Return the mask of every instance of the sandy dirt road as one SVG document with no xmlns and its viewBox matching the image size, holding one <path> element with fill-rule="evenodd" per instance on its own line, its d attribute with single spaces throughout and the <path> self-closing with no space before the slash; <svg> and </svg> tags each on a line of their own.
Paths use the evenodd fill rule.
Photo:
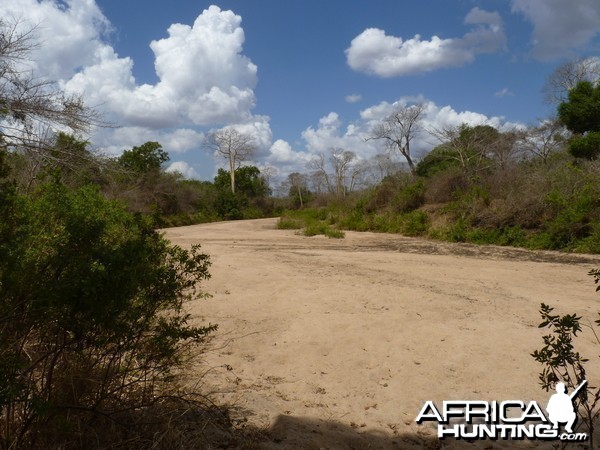
<svg viewBox="0 0 600 450">
<path fill-rule="evenodd" d="M 183 247 L 199 242 L 212 259 L 211 279 L 204 287 L 214 297 L 193 302 L 190 312 L 202 322 L 218 323 L 219 328 L 196 373 L 217 400 L 233 403 L 252 425 L 268 428 L 273 439 L 263 448 L 439 448 L 433 424 L 416 425 L 415 417 L 426 400 L 536 400 L 545 406 L 550 396 L 537 385 L 540 367 L 529 354 L 542 345 L 543 330 L 538 329 L 540 302 L 550 304 L 560 313 L 577 313 L 588 321 L 596 320 L 600 302 L 588 270 L 600 266 L 600 257 L 443 243 L 382 234 L 348 232 L 344 240 L 298 236 L 294 231 L 276 230 L 276 218 L 200 225 L 164 230 L 167 238 Z M 590 359 L 587 377 L 594 386 L 600 385 L 600 348 L 589 329 L 577 341 L 577 349 Z M 492 442 L 470 444 L 445 440 L 443 448 L 512 448 L 514 443 Z M 531 442 L 524 447 L 537 447 Z"/>
</svg>

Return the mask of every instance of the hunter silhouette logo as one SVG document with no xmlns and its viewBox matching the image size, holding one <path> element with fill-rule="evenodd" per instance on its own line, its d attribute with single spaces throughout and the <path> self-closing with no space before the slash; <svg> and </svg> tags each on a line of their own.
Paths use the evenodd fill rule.
<svg viewBox="0 0 600 450">
<path fill-rule="evenodd" d="M 440 408 L 432 401 L 426 401 L 416 419 L 417 424 L 430 421 L 437 422 L 437 433 L 440 440 L 448 438 L 463 439 L 513 439 L 517 440 L 534 439 L 573 441 L 584 441 L 588 439 L 587 433 L 573 433 L 573 427 L 577 419 L 573 401 L 588 381 L 584 380 L 569 396 L 564 383 L 557 383 L 555 387 L 556 392 L 551 396 L 545 409 L 547 416 L 536 401 L 524 402 L 520 400 L 494 401 L 443 401 Z M 564 424 L 564 432 L 560 433 L 560 424 Z"/>
<path fill-rule="evenodd" d="M 566 423 L 565 432 L 572 433 L 572 428 L 577 418 L 574 406 L 572 401 L 587 382 L 585 379 L 571 395 L 566 395 L 564 383 L 560 382 L 555 385 L 556 394 L 553 394 L 549 401 L 546 409 L 549 415 L 548 417 L 553 425 L 553 429 L 558 429 L 559 422 Z"/>
</svg>

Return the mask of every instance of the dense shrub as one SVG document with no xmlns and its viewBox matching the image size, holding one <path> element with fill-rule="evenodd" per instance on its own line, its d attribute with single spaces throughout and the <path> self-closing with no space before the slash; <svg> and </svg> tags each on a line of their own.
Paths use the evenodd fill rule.
<svg viewBox="0 0 600 450">
<path fill-rule="evenodd" d="M 21 197 L 7 189 L 0 191 L 0 293 L 0 448 L 28 448 L 81 447 L 90 439 L 103 440 L 95 434 L 102 423 L 118 423 L 131 413 L 153 405 L 165 394 L 173 394 L 172 383 L 192 344 L 199 344 L 215 327 L 194 327 L 183 308 L 185 300 L 203 294 L 195 288 L 208 277 L 209 258 L 195 247 L 188 251 L 170 244 L 157 233 L 147 218 L 127 213 L 122 205 L 104 199 L 95 186 L 70 191 L 58 182 L 42 186 L 32 197 Z"/>
<path fill-rule="evenodd" d="M 402 213 L 413 211 L 423 205 L 425 201 L 425 188 L 424 184 L 421 180 L 417 180 L 412 183 L 407 185 L 399 190 L 399 192 L 393 197 L 393 207 L 395 211 Z"/>
<path fill-rule="evenodd" d="M 343 232 L 332 226 L 339 220 L 338 216 L 325 208 L 308 208 L 308 209 L 288 211 L 278 220 L 278 229 L 303 229 L 302 235 L 309 236 L 324 235 L 331 238 L 342 238 L 345 236 Z"/>
<path fill-rule="evenodd" d="M 597 185 L 589 184 L 580 190 L 568 195 L 555 191 L 550 192 L 547 197 L 548 204 L 555 209 L 556 213 L 552 219 L 546 223 L 542 242 L 544 248 L 557 249 L 565 248 L 573 250 L 579 241 L 590 237 L 597 232 L 600 219 L 600 190 Z"/>
<path fill-rule="evenodd" d="M 446 203 L 455 200 L 460 193 L 469 189 L 469 180 L 463 171 L 457 168 L 452 168 L 438 173 L 426 180 L 424 197 L 426 202 L 431 203 Z"/>
<path fill-rule="evenodd" d="M 401 221 L 402 219 L 401 233 L 410 236 L 421 236 L 426 234 L 430 226 L 430 221 L 429 217 L 425 212 L 421 211 L 413 211 L 402 216 Z"/>
<path fill-rule="evenodd" d="M 590 132 L 584 136 L 575 138 L 569 143 L 569 151 L 573 156 L 578 158 L 593 159 L 600 156 L 600 132 Z"/>
<path fill-rule="evenodd" d="M 351 209 L 347 214 L 343 214 L 338 223 L 341 229 L 345 229 L 357 231 L 366 231 L 372 229 L 372 214 L 366 214 L 361 207 Z"/>
<path fill-rule="evenodd" d="M 437 174 L 448 171 L 450 169 L 455 168 L 460 170 L 460 166 L 454 154 L 442 145 L 435 148 L 430 152 L 417 164 L 416 173 L 419 177 L 429 178 Z"/>
<path fill-rule="evenodd" d="M 282 217 L 278 220 L 277 225 L 278 229 L 300 229 L 304 226 L 303 225 L 299 220 L 287 218 L 286 217 Z"/>
</svg>

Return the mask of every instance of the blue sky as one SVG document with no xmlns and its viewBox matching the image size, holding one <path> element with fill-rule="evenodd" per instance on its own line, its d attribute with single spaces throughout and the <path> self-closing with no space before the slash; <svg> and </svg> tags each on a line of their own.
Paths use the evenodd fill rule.
<svg viewBox="0 0 600 450">
<path fill-rule="evenodd" d="M 220 162 L 202 148 L 203 134 L 229 125 L 254 135 L 259 148 L 254 163 L 283 177 L 292 170 L 305 171 L 307 162 L 330 147 L 342 147 L 356 152 L 358 159 L 365 161 L 384 150 L 364 141 L 370 129 L 396 105 L 416 100 L 427 104 L 426 123 L 432 127 L 462 123 L 489 123 L 500 128 L 532 124 L 552 113 L 553 108 L 543 102 L 541 90 L 549 73 L 568 58 L 597 56 L 600 52 L 600 3 L 596 0 L 436 0 L 412 1 L 390 0 L 232 0 L 217 2 L 182 0 L 174 2 L 123 0 L 2 0 L 0 15 L 20 17 L 24 24 L 37 24 L 41 47 L 33 56 L 39 73 L 59 81 L 66 90 L 83 94 L 89 104 L 97 105 L 120 129 L 96 131 L 89 139 L 102 150 L 112 155 L 149 140 L 159 140 L 170 154 L 173 168 L 192 176 L 210 180 Z M 425 134 L 415 146 L 421 155 L 435 144 Z"/>
</svg>

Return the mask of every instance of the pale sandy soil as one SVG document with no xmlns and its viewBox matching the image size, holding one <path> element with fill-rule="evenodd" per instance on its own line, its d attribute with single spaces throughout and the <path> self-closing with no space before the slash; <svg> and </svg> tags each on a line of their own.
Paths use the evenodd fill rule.
<svg viewBox="0 0 600 450">
<path fill-rule="evenodd" d="M 250 424 L 269 429 L 273 440 L 261 448 L 439 448 L 432 425 L 415 425 L 415 417 L 426 400 L 535 400 L 546 406 L 549 395 L 538 386 L 539 365 L 529 354 L 542 345 L 543 330 L 538 329 L 540 302 L 548 303 L 561 313 L 578 313 L 586 322 L 596 320 L 600 299 L 587 272 L 600 264 L 600 258 L 436 242 L 383 234 L 346 232 L 346 239 L 310 238 L 276 228 L 276 218 L 165 229 L 167 238 L 184 247 L 199 242 L 212 259 L 211 280 L 204 287 L 213 297 L 191 303 L 191 313 L 202 323 L 217 323 L 220 327 L 194 376 L 216 400 L 234 404 L 238 415 L 246 415 Z M 590 359 L 587 376 L 593 386 L 600 385 L 600 348 L 589 329 L 577 341 L 577 349 Z M 481 448 L 482 444 L 445 440 L 442 448 Z M 514 447 L 514 443 L 487 441 L 483 448 Z"/>
</svg>

